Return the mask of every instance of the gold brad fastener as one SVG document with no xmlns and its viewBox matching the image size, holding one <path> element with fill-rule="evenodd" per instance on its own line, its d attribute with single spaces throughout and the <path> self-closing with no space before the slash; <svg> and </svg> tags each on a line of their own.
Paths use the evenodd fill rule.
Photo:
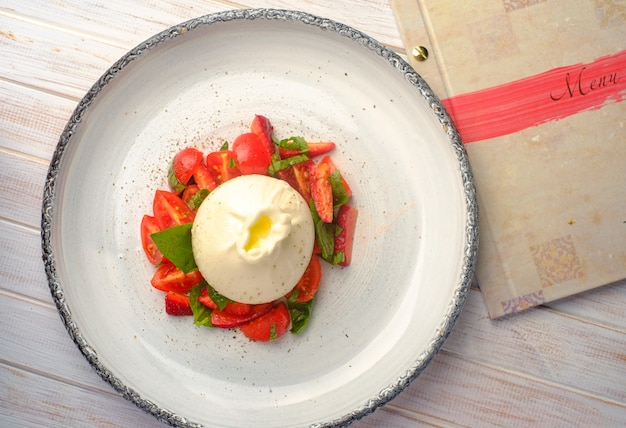
<svg viewBox="0 0 626 428">
<path fill-rule="evenodd" d="M 414 47 L 411 53 L 414 59 L 421 62 L 426 60 L 427 59 L 429 54 L 427 49 L 423 46 L 416 46 L 418 47 Z"/>
</svg>

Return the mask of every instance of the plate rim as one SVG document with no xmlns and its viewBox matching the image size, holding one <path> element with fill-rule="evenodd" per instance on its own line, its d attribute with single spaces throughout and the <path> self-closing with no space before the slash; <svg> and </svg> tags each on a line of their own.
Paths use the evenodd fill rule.
<svg viewBox="0 0 626 428">
<path fill-rule="evenodd" d="M 54 220 L 56 179 L 62 167 L 63 154 L 82 122 L 83 116 L 97 96 L 117 74 L 148 50 L 197 28 L 220 22 L 261 19 L 297 22 L 324 30 L 334 32 L 363 46 L 382 58 L 403 75 L 406 81 L 417 89 L 422 97 L 428 101 L 430 108 L 444 130 L 451 147 L 455 153 L 462 182 L 465 199 L 464 206 L 467 211 L 464 240 L 465 244 L 460 277 L 457 282 L 443 322 L 439 326 L 428 346 L 414 361 L 414 365 L 410 367 L 390 385 L 376 394 L 364 405 L 339 418 L 313 425 L 317 427 L 334 427 L 347 426 L 373 412 L 393 399 L 421 374 L 438 352 L 450 333 L 460 313 L 473 278 L 478 247 L 478 205 L 473 177 L 467 153 L 454 124 L 442 103 L 419 74 L 399 55 L 364 33 L 340 22 L 301 11 L 283 9 L 260 8 L 228 10 L 200 16 L 175 25 L 152 36 L 129 51 L 113 64 L 91 87 L 75 108 L 60 137 L 50 163 L 44 186 L 41 221 L 42 257 L 51 294 L 63 323 L 72 340 L 98 375 L 126 399 L 161 422 L 177 427 L 195 428 L 203 426 L 146 399 L 141 394 L 125 385 L 113 372 L 99 361 L 97 354 L 82 334 L 72 317 L 72 313 L 65 299 L 63 287 L 57 274 L 55 259 L 52 249 L 52 225 Z"/>
</svg>

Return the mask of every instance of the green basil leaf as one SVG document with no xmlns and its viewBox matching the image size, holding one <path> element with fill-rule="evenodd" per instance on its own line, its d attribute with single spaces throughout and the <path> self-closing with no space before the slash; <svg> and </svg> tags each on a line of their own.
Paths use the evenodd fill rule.
<svg viewBox="0 0 626 428">
<path fill-rule="evenodd" d="M 218 307 L 222 311 L 230 301 L 231 300 L 217 292 L 212 286 L 208 285 L 208 294 L 209 296 Z"/>
<path fill-rule="evenodd" d="M 276 155 L 272 157 L 272 161 L 268 169 L 268 173 L 273 176 L 277 172 L 281 170 L 286 169 L 296 164 L 305 162 L 309 160 L 308 156 L 304 154 L 293 156 L 285 159 L 281 159 Z"/>
<path fill-rule="evenodd" d="M 297 300 L 299 296 L 299 290 L 293 289 L 288 299 L 288 302 L 295 303 L 296 303 Z"/>
<path fill-rule="evenodd" d="M 349 201 L 349 197 L 341 179 L 341 175 L 339 170 L 334 170 L 330 175 L 330 181 L 332 190 L 333 198 L 333 204 L 334 208 L 336 208 L 347 203 Z"/>
<path fill-rule="evenodd" d="M 229 142 L 227 141 L 225 141 L 220 148 L 219 151 L 225 151 L 229 149 Z"/>
<path fill-rule="evenodd" d="M 344 252 L 338 252 L 333 254 L 332 263 L 332 264 L 337 265 L 345 260 L 345 256 Z"/>
<path fill-rule="evenodd" d="M 321 251 L 321 257 L 328 262 L 333 263 L 333 258 L 335 238 L 335 231 L 336 225 L 322 221 L 318 214 L 312 199 L 309 203 L 314 223 L 316 239 Z"/>
<path fill-rule="evenodd" d="M 287 149 L 296 150 L 300 151 L 300 153 L 308 153 L 309 149 L 308 145 L 306 141 L 303 137 L 297 136 L 293 136 L 288 138 L 281 140 L 277 143 L 279 147 L 282 147 Z"/>
<path fill-rule="evenodd" d="M 199 296 L 200 296 L 203 289 L 209 285 L 203 280 L 201 283 L 193 287 L 190 291 L 189 297 L 191 309 L 192 309 L 194 320 L 194 324 L 201 326 L 213 327 L 211 320 L 212 310 L 198 301 Z"/>
<path fill-rule="evenodd" d="M 277 338 L 276 325 L 277 324 L 272 324 L 270 327 L 270 335 L 269 340 L 272 341 L 276 339 Z"/>
<path fill-rule="evenodd" d="M 314 298 L 310 301 L 301 303 L 288 302 L 288 308 L 290 313 L 291 319 L 291 330 L 290 330 L 292 334 L 300 334 L 305 328 L 308 324 L 311 317 Z"/>
<path fill-rule="evenodd" d="M 176 226 L 151 234 L 151 237 L 158 248 L 164 256 L 185 273 L 188 273 L 197 269 L 197 266 L 193 254 L 191 240 L 191 231 L 192 223 L 187 223 L 182 225 Z"/>
<path fill-rule="evenodd" d="M 185 184 L 179 181 L 174 172 L 173 167 L 173 163 L 170 163 L 170 165 L 168 173 L 168 181 L 171 188 L 178 194 L 179 194 L 186 188 Z"/>
<path fill-rule="evenodd" d="M 209 193 L 209 189 L 201 189 L 192 197 L 191 197 L 187 203 L 188 207 L 192 210 L 196 210 L 202 203 Z"/>
</svg>

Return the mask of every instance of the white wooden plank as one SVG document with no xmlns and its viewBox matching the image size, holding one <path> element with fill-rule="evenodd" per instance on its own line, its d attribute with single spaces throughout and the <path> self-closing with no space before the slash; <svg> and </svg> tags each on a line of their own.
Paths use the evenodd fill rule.
<svg viewBox="0 0 626 428">
<path fill-rule="evenodd" d="M 166 426 L 117 395 L 81 388 L 27 371 L 0 363 L 0 427 L 41 427 L 56 428 L 79 427 L 147 427 Z"/>
<path fill-rule="evenodd" d="M 304 4 L 301 0 L 249 0 L 233 2 L 221 1 L 209 1 L 191 2 L 184 0 L 172 0 L 148 3 L 138 0 L 123 2 L 107 2 L 98 6 L 98 13 L 94 15 L 91 10 L 92 4 L 78 0 L 56 3 L 43 0 L 32 1 L 15 4 L 10 12 L 56 25 L 85 32 L 85 28 L 89 28 L 87 35 L 109 39 L 112 43 L 122 46 L 133 46 L 154 34 L 189 19 L 218 11 L 245 7 L 301 10 L 347 24 L 367 33 L 381 42 L 401 50 L 402 42 L 389 1 L 385 0 L 362 0 L 358 2 L 359 12 L 355 13 L 355 2 L 342 0 L 337 1 L 319 0 L 308 1 Z M 86 26 L 84 20 L 87 15 L 90 19 Z"/>
<path fill-rule="evenodd" d="M 418 412 L 420 420 L 438 421 L 437 426 L 485 427 L 493 426 L 510 427 L 617 427 L 626 426 L 626 405 L 582 394 L 577 391 L 539 380 L 520 376 L 516 373 L 477 363 L 444 352 L 435 359 L 408 389 L 390 403 L 395 406 Z"/>
<path fill-rule="evenodd" d="M 198 16 L 234 8 L 238 5 L 222 1 L 209 1 L 170 0 L 155 2 L 146 2 L 141 0 L 111 1 L 95 5 L 91 2 L 76 0 L 60 2 L 52 2 L 45 0 L 33 0 L 26 2 L 16 2 L 10 10 L 5 9 L 3 13 L 19 19 L 33 20 L 59 27 L 68 31 L 76 31 L 92 38 L 106 39 L 111 43 L 129 49 L 151 36 L 172 26 Z M 92 12 L 97 7 L 98 13 Z"/>
<path fill-rule="evenodd" d="M 86 92 L 109 67 L 128 50 L 101 40 L 97 40 L 75 33 L 62 31 L 58 28 L 12 19 L 0 13 L 0 26 L 4 35 L 2 61 L 0 61 L 0 79 L 11 81 L 27 86 L 40 89 L 46 92 L 73 98 L 77 100 L 83 97 Z"/>
<path fill-rule="evenodd" d="M 39 230 L 0 220 L 0 255 L 0 288 L 29 299 L 34 299 L 40 302 L 45 302 L 52 306 L 41 254 L 40 234 Z"/>
<path fill-rule="evenodd" d="M 0 98 L 2 102 L 0 106 L 0 146 L 12 150 L 17 151 L 46 160 L 50 160 L 59 138 L 77 103 L 77 101 L 53 95 L 9 82 L 0 80 Z"/>
<path fill-rule="evenodd" d="M 25 299 L 17 298 L 5 293 L 0 290 L 0 305 L 1 313 L 11 315 L 3 318 L 2 325 L 3 332 L 0 338 L 0 359 L 18 367 L 23 367 L 38 373 L 45 373 L 52 377 L 63 380 L 67 383 L 84 388 L 112 393 L 113 389 L 98 377 L 69 336 L 58 313 L 50 297 L 47 303 L 32 302 Z"/>
<path fill-rule="evenodd" d="M 568 387 L 577 388 L 590 394 L 621 402 L 626 404 L 626 389 L 623 384 L 626 377 L 626 315 L 622 312 L 615 322 L 621 324 L 620 329 L 604 328 L 584 320 L 577 320 L 545 308 L 537 308 L 510 318 L 494 320 L 488 318 L 483 298 L 477 290 L 471 290 L 460 319 L 444 346 L 447 351 L 483 364 L 519 373 L 524 376 L 536 377 Z M 616 307 L 623 305 L 616 301 Z"/>
<path fill-rule="evenodd" d="M 14 152 L 0 150 L 0 181 L 2 185 L 2 197 L 0 201 L 0 217 L 35 228 L 40 228 L 42 194 L 48 167 L 47 162 L 39 159 L 33 159 Z"/>
<path fill-rule="evenodd" d="M 0 426 L 16 428 L 39 428 L 43 426 L 50 428 L 63 427 L 61 428 L 86 426 L 95 428 L 100 427 L 143 428 L 168 426 L 139 409 L 131 403 L 116 395 L 77 387 L 51 378 L 0 363 Z M 391 428 L 429 426 L 393 408 L 384 408 L 351 426 L 358 428 Z"/>
<path fill-rule="evenodd" d="M 624 330 L 626 323 L 626 317 L 624 308 L 626 308 L 626 279 L 615 283 L 592 290 L 557 301 L 551 303 L 545 306 L 580 319 L 584 319 L 591 323 L 597 323 L 606 326 L 613 326 L 614 328 Z"/>
</svg>

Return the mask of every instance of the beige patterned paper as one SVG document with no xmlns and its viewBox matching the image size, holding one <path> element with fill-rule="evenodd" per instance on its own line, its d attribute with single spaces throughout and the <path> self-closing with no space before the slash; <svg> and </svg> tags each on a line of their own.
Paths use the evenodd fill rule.
<svg viewBox="0 0 626 428">
<path fill-rule="evenodd" d="M 470 138 L 466 146 L 476 180 L 480 210 L 480 245 L 476 275 L 492 318 L 497 318 L 615 281 L 626 277 L 626 101 L 626 60 L 626 0 L 481 0 L 469 2 L 443 2 L 435 0 L 394 0 L 393 5 L 409 56 L 413 46 L 423 45 L 432 53 L 426 62 L 410 60 L 444 102 L 451 105 L 463 95 L 473 94 L 476 102 L 476 123 L 498 125 L 499 100 L 530 99 L 528 92 L 537 93 L 546 120 L 511 132 L 491 135 L 478 127 L 477 134 L 487 138 Z M 460 124 L 475 111 L 466 105 L 449 111 Z M 566 101 L 573 105 L 588 100 L 597 95 L 597 104 L 587 104 L 573 113 L 563 106 Z M 480 99 L 481 93 L 495 87 L 500 98 L 487 102 Z M 512 86 L 514 82 L 538 82 L 536 86 Z M 506 120 L 523 123 L 525 118 L 512 116 Z M 518 93 L 506 92 L 513 87 L 527 89 Z"/>
</svg>

